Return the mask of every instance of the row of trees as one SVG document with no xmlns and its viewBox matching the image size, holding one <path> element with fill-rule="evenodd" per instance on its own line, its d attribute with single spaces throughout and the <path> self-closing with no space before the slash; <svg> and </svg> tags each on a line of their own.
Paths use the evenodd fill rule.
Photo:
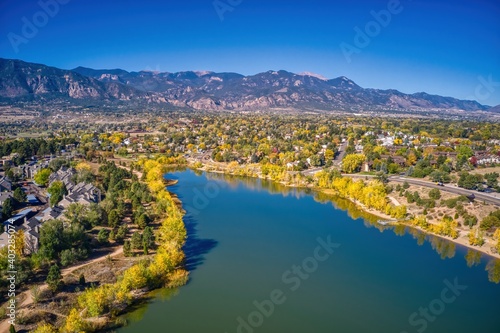
<svg viewBox="0 0 500 333">
<path fill-rule="evenodd" d="M 376 179 L 368 183 L 362 180 L 355 181 L 349 177 L 342 177 L 336 171 L 329 172 L 323 171 L 316 174 L 316 185 L 321 188 L 331 189 L 335 191 L 339 196 L 359 202 L 368 208 L 377 210 L 397 219 L 401 219 L 405 218 L 407 214 L 407 210 L 406 206 L 395 206 L 389 203 L 387 197 L 387 190 L 384 184 Z"/>
<path fill-rule="evenodd" d="M 184 284 L 187 280 L 188 272 L 179 267 L 184 259 L 182 248 L 185 242 L 187 235 L 183 220 L 183 214 L 165 188 L 161 179 L 155 177 L 159 175 L 163 176 L 163 166 L 156 161 L 143 163 L 141 167 L 146 176 L 148 189 L 153 197 L 156 211 L 165 217 L 156 235 L 156 240 L 158 247 L 155 256 L 142 260 L 125 271 L 115 284 L 105 284 L 98 287 L 86 289 L 78 298 L 76 306 L 72 309 L 62 328 L 63 332 L 75 332 L 92 330 L 86 317 L 94 317 L 109 313 L 114 313 L 128 304 L 132 296 L 130 292 L 140 289 L 151 289 L 166 285 L 172 287 Z M 139 241 L 132 239 L 130 245 L 137 243 L 153 242 L 153 236 L 150 228 L 145 228 Z M 40 329 L 34 331 L 39 333 L 44 332 Z"/>
</svg>

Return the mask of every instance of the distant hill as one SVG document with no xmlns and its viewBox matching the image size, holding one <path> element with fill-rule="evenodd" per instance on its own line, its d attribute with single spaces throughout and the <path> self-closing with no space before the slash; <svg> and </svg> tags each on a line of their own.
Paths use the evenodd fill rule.
<svg viewBox="0 0 500 333">
<path fill-rule="evenodd" d="M 498 113 L 500 113 L 500 105 L 498 105 L 489 109 L 488 110 L 488 111 Z"/>
<path fill-rule="evenodd" d="M 117 101 L 172 106 L 202 110 L 242 110 L 287 109 L 307 110 L 372 111 L 382 110 L 405 111 L 452 110 L 474 111 L 490 109 L 474 101 L 467 101 L 424 93 L 406 94 L 393 90 L 364 89 L 345 76 L 329 80 L 313 73 L 296 74 L 285 71 L 270 71 L 250 76 L 232 73 L 196 72 L 163 73 L 150 71 L 130 72 L 121 69 L 101 70 L 79 67 L 72 70 L 64 70 L 39 64 L 29 63 L 18 60 L 0 59 L 0 99 L 13 102 L 24 100 L 62 100 L 70 103 L 78 101 L 107 102 Z"/>
</svg>

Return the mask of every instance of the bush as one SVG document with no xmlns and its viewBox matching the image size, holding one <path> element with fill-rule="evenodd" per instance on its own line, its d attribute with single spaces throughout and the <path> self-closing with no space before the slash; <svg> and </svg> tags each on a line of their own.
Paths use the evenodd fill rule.
<svg viewBox="0 0 500 333">
<path fill-rule="evenodd" d="M 497 217 L 493 215 L 489 215 L 482 220 L 480 224 L 480 228 L 483 230 L 491 230 L 500 227 L 500 219 Z"/>
<path fill-rule="evenodd" d="M 441 193 L 439 189 L 431 189 L 429 193 L 429 198 L 436 200 L 440 199 L 441 197 Z"/>
<path fill-rule="evenodd" d="M 466 225 L 470 227 L 470 228 L 474 227 L 477 223 L 478 221 L 477 217 L 472 215 L 466 214 L 464 217 L 464 225 Z"/>
</svg>

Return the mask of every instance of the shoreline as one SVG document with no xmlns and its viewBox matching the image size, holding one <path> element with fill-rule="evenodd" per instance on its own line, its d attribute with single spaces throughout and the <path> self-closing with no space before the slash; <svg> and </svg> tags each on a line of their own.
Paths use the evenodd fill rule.
<svg viewBox="0 0 500 333">
<path fill-rule="evenodd" d="M 284 182 L 277 182 L 271 179 L 257 175 L 256 177 L 248 176 L 242 176 L 275 182 L 284 186 L 292 188 L 301 188 L 308 189 L 328 195 L 333 195 L 349 201 L 356 206 L 359 210 L 379 218 L 386 220 L 394 221 L 391 225 L 395 226 L 398 225 L 403 225 L 412 228 L 421 232 L 427 236 L 435 236 L 462 246 L 470 250 L 474 250 L 490 257 L 493 259 L 500 259 L 500 253 L 493 253 L 490 248 L 495 246 L 485 239 L 485 244 L 480 247 L 470 245 L 466 234 L 462 234 L 467 231 L 459 229 L 459 237 L 455 239 L 437 234 L 431 233 L 419 227 L 400 221 L 395 220 L 390 216 L 373 209 L 368 209 L 362 204 L 354 201 L 349 198 L 344 198 L 335 193 L 333 190 L 315 187 L 301 186 L 294 184 L 288 184 Z M 189 167 L 190 169 L 210 173 L 225 174 L 223 175 L 238 176 L 237 175 L 219 170 L 205 170 L 205 164 L 203 168 L 197 168 Z"/>
<path fill-rule="evenodd" d="M 109 313 L 100 314 L 98 317 L 91 317 L 81 318 L 82 322 L 89 326 L 92 332 L 109 332 L 112 330 L 126 326 L 119 319 L 136 310 L 140 306 L 149 302 L 153 293 L 163 289 L 172 289 L 181 287 L 187 283 L 189 279 L 189 271 L 185 270 L 185 258 L 180 264 L 167 273 L 168 278 L 163 285 L 159 287 L 134 289 L 130 291 L 130 303 L 118 311 L 120 312 L 115 318 Z M 98 257 L 88 261 L 79 262 L 75 265 L 66 267 L 61 270 L 62 278 L 69 276 L 82 269 L 118 256 L 123 256 L 123 247 L 119 245 L 114 252 L 105 256 Z M 34 311 L 33 306 L 33 298 L 30 293 L 33 286 L 39 286 L 41 291 L 47 289 L 47 282 L 40 283 L 25 283 L 21 292 L 17 295 L 24 297 L 21 302 L 16 308 L 17 314 L 24 314 L 25 311 Z M 182 209 L 182 203 L 175 193 L 169 191 L 168 187 L 178 184 L 178 180 L 168 179 L 161 178 L 164 187 L 160 192 L 167 192 L 167 200 L 171 200 L 174 208 L 180 214 L 175 218 L 179 218 L 182 224 L 182 227 L 185 231 L 186 225 L 184 219 L 184 213 Z M 7 332 L 10 326 L 9 318 L 7 317 L 0 321 L 0 332 Z M 159 253 L 159 248 L 163 245 L 158 243 L 158 249 L 153 253 L 149 255 L 145 255 L 146 260 L 153 260 Z M 138 264 L 134 263 L 119 275 L 122 278 L 127 271 Z M 170 214 L 166 214 L 159 219 L 161 226 Z M 48 324 L 58 331 L 65 325 L 63 321 L 63 326 Z M 108 285 L 114 286 L 118 282 L 118 278 L 117 282 L 102 284 L 100 287 Z M 72 304 L 71 310 L 76 309 L 78 305 Z M 142 176 L 142 172 L 134 171 L 134 174 L 140 173 Z M 185 253 L 180 249 L 183 257 L 185 257 Z M 90 290 L 92 288 L 86 288 L 83 292 Z M 158 197 L 150 203 L 155 203 Z M 78 294 L 74 297 L 79 297 L 83 294 Z M 148 184 L 146 182 L 139 180 L 139 182 Z M 124 168 L 118 164 L 117 167 Z"/>
</svg>

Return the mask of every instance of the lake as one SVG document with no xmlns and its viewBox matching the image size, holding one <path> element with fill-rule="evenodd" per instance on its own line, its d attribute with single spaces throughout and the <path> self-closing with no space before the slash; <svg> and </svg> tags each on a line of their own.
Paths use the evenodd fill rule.
<svg viewBox="0 0 500 333">
<path fill-rule="evenodd" d="M 178 290 L 158 290 L 152 301 L 125 316 L 129 324 L 117 331 L 123 333 L 165 332 L 214 333 L 318 333 L 349 332 L 356 333 L 467 332 L 500 333 L 500 262 L 437 237 L 431 237 L 406 227 L 384 227 L 376 223 L 376 218 L 359 211 L 347 201 L 320 195 L 309 190 L 288 188 L 262 180 L 183 171 L 166 175 L 170 179 L 178 179 L 178 184 L 168 188 L 179 197 L 186 212 L 185 220 L 189 236 L 185 249 L 188 258 L 187 265 L 191 273 L 189 283 Z"/>
</svg>

